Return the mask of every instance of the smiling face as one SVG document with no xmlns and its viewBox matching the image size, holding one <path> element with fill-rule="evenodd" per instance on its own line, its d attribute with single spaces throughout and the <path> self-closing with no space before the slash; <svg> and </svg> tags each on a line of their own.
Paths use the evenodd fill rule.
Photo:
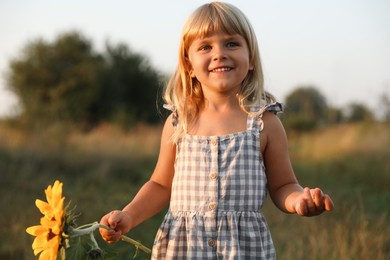
<svg viewBox="0 0 390 260">
<path fill-rule="evenodd" d="M 214 91 L 220 93 L 237 94 L 243 81 L 247 75 L 249 71 L 253 69 L 253 65 L 250 62 L 249 52 L 247 44 L 244 38 L 238 34 L 231 35 L 226 33 L 221 32 L 193 40 L 188 50 L 188 61 L 187 59 L 188 68 L 191 77 L 195 78 L 201 83 L 203 92 Z"/>
</svg>

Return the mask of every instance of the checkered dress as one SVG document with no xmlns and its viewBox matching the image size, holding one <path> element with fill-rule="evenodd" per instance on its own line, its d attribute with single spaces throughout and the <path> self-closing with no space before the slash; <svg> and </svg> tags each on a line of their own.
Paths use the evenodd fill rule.
<svg viewBox="0 0 390 260">
<path fill-rule="evenodd" d="M 177 144 L 175 167 L 175 175 L 173 180 L 170 207 L 157 233 L 153 248 L 152 259 L 275 259 L 275 251 L 273 242 L 263 215 L 260 210 L 267 194 L 267 181 L 262 157 L 260 149 L 260 133 L 263 128 L 262 116 L 264 111 L 281 112 L 283 107 L 277 102 L 263 107 L 255 112 L 249 113 L 247 121 L 247 130 L 223 136 L 201 136 L 185 135 Z"/>
</svg>

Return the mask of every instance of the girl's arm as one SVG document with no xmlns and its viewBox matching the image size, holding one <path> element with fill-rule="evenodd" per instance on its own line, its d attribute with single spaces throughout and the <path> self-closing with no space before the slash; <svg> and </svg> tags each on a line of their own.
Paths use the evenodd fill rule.
<svg viewBox="0 0 390 260">
<path fill-rule="evenodd" d="M 101 223 L 105 225 L 110 226 L 112 230 L 99 229 L 102 236 L 107 242 L 112 243 L 116 242 L 120 237 L 145 220 L 158 213 L 169 203 L 171 191 L 171 187 L 174 174 L 174 164 L 176 149 L 171 137 L 172 137 L 174 131 L 171 115 L 166 121 L 163 129 L 158 160 L 154 171 L 149 181 L 144 184 L 130 203 L 121 210 L 112 211 L 101 218 Z"/>
<path fill-rule="evenodd" d="M 141 189 L 134 198 L 123 210 L 133 215 L 133 224 L 131 228 L 135 226 L 159 212 L 166 207 L 169 202 L 170 198 L 172 182 L 174 174 L 174 164 L 176 151 L 176 147 L 172 139 L 174 131 L 171 115 L 166 121 L 163 129 L 158 160 L 154 171 L 150 179 Z"/>
<path fill-rule="evenodd" d="M 307 188 L 303 189 L 299 184 L 296 178 L 289 158 L 287 137 L 284 129 L 278 117 L 271 113 L 266 112 L 263 116 L 264 124 L 264 129 L 261 136 L 261 147 L 265 165 L 268 182 L 268 187 L 270 195 L 275 205 L 284 212 L 295 213 L 306 216 L 312 216 L 320 214 L 325 210 L 330 211 L 333 207 L 333 203 L 328 195 L 324 194 L 319 188 L 311 189 Z"/>
</svg>

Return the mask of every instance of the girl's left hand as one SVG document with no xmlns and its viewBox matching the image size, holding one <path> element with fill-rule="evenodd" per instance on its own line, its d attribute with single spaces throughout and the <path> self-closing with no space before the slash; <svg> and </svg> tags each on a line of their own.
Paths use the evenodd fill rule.
<svg viewBox="0 0 390 260">
<path fill-rule="evenodd" d="M 331 199 L 328 195 L 323 193 L 319 188 L 312 189 L 306 187 L 301 195 L 295 200 L 294 208 L 297 214 L 303 216 L 309 216 L 307 217 L 319 215 L 325 211 L 331 211 L 334 205 Z"/>
</svg>

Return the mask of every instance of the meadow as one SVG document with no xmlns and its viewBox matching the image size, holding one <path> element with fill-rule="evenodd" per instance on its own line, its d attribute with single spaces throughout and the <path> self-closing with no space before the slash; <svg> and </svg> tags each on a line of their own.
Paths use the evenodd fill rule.
<svg viewBox="0 0 390 260">
<path fill-rule="evenodd" d="M 44 189 L 58 179 L 64 183 L 63 191 L 67 201 L 71 201 L 80 215 L 77 221 L 80 225 L 100 220 L 101 216 L 112 209 L 120 209 L 132 198 L 140 187 L 149 177 L 157 158 L 161 128 L 141 125 L 134 129 L 126 132 L 112 125 L 103 125 L 88 133 L 84 133 L 59 125 L 48 128 L 24 131 L 3 122 L 0 126 L 0 203 L 1 207 L 0 222 L 1 233 L 0 240 L 0 259 L 35 259 L 31 247 L 34 238 L 25 232 L 26 227 L 38 224 L 40 213 L 34 203 L 36 198 L 45 200 Z M 335 204 L 335 211 L 312 218 L 307 218 L 281 213 L 269 199 L 263 208 L 270 227 L 279 259 L 390 259 L 390 206 L 390 125 L 381 123 L 359 123 L 334 126 L 303 134 L 289 133 L 291 159 L 297 176 L 303 186 L 320 187 L 332 196 Z M 164 211 L 128 233 L 129 236 L 151 248 L 156 231 L 164 214 Z M 135 251 L 133 246 L 120 242 L 115 245 L 109 245 L 100 240 L 99 244 L 108 252 L 119 251 L 117 259 L 131 259 Z M 137 259 L 149 259 L 141 252 Z"/>
</svg>

